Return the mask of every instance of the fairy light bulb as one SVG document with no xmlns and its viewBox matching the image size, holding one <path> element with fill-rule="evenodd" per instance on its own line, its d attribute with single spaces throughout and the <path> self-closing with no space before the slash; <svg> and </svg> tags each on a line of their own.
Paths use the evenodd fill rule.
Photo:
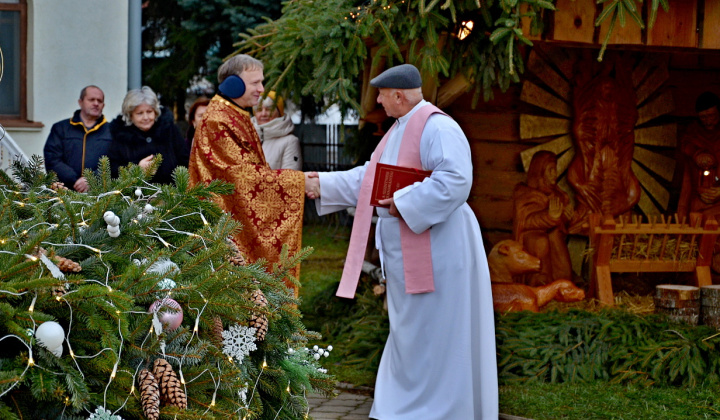
<svg viewBox="0 0 720 420">
<path fill-rule="evenodd" d="M 262 367 L 263 369 L 267 367 L 266 359 L 264 358 Z"/>
<path fill-rule="evenodd" d="M 286 389 L 289 394 L 291 390 L 290 386 L 290 382 L 288 382 L 288 385 Z"/>
<path fill-rule="evenodd" d="M 210 406 L 214 407 L 216 403 L 216 390 L 213 394 L 212 400 Z"/>
<path fill-rule="evenodd" d="M 131 388 L 130 393 L 134 395 L 135 391 L 135 387 L 134 382 L 131 386 Z"/>
<path fill-rule="evenodd" d="M 75 359 L 75 355 L 73 350 L 71 349 L 70 348 L 69 353 L 71 357 L 71 358 Z"/>
<path fill-rule="evenodd" d="M 184 376 L 183 375 L 182 370 L 179 371 L 180 376 L 180 380 L 181 384 L 185 384 Z"/>
<path fill-rule="evenodd" d="M 31 367 L 35 365 L 34 361 L 31 355 L 28 359 L 28 366 Z"/>
<path fill-rule="evenodd" d="M 118 367 L 117 363 L 116 363 L 113 368 L 113 370 L 110 377 L 112 379 L 114 379 L 116 375 L 117 369 L 117 365 Z"/>
<path fill-rule="evenodd" d="M 195 321 L 193 331 L 195 333 L 197 333 L 199 329 L 199 316 Z"/>
<path fill-rule="evenodd" d="M 28 311 L 32 313 L 34 310 L 35 302 L 36 304 L 37 294 L 33 299 L 29 308 L 28 307 Z"/>
<path fill-rule="evenodd" d="M 204 225 L 208 225 L 209 224 L 208 222 L 202 213 L 200 213 L 200 216 L 202 220 Z"/>
</svg>

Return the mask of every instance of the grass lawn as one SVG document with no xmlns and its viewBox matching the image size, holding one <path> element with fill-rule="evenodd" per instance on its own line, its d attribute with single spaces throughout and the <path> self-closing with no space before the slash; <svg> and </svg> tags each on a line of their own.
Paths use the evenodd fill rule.
<svg viewBox="0 0 720 420">
<path fill-rule="evenodd" d="M 303 246 L 311 246 L 315 251 L 301 264 L 301 309 L 307 328 L 323 335 L 322 341 L 315 344 L 334 347 L 329 358 L 323 363 L 339 381 L 373 387 L 375 374 L 387 332 L 387 316 L 382 307 L 382 300 L 372 294 L 370 281 L 362 281 L 356 300 L 336 298 L 334 294 L 341 274 L 350 232 L 349 228 L 308 224 L 304 229 Z M 696 419 L 720 419 L 720 390 L 715 386 L 700 385 L 690 389 L 667 386 L 648 387 L 600 382 L 586 383 L 558 383 L 525 382 L 500 385 L 500 412 L 535 419 L 651 419 L 655 420 Z M 558 308 L 557 302 L 547 306 L 554 310 Z M 591 310 L 592 302 L 584 309 Z"/>
</svg>

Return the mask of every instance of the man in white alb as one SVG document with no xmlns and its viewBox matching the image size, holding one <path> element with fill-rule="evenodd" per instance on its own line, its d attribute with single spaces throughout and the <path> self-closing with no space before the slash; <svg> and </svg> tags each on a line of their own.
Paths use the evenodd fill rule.
<svg viewBox="0 0 720 420">
<path fill-rule="evenodd" d="M 307 173 L 308 197 L 315 198 L 319 214 L 326 214 L 353 206 L 357 207 L 346 264 L 337 296 L 353 298 L 360 271 L 372 212 L 369 197 L 377 162 L 433 171 L 431 176 L 395 192 L 392 198 L 381 201 L 387 208 L 379 207 L 376 240 L 386 278 L 390 331 L 378 372 L 371 418 L 382 420 L 496 420 L 498 416 L 498 391 L 493 310 L 489 272 L 478 221 L 467 203 L 473 178 L 469 143 L 457 123 L 422 97 L 420 73 L 413 65 L 405 64 L 388 69 L 370 82 L 379 89 L 378 101 L 389 116 L 398 119 L 377 147 L 370 162 L 345 172 Z"/>
</svg>

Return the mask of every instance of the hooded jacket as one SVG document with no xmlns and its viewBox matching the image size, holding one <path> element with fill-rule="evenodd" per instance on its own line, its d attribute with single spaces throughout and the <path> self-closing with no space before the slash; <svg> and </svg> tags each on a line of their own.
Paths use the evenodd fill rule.
<svg viewBox="0 0 720 420">
<path fill-rule="evenodd" d="M 294 125 L 288 116 L 284 115 L 276 118 L 267 123 L 258 126 L 256 117 L 252 117 L 252 122 L 256 129 L 261 140 L 264 154 L 267 162 L 272 169 L 287 169 L 302 170 L 302 159 L 300 141 L 293 133 Z"/>
</svg>

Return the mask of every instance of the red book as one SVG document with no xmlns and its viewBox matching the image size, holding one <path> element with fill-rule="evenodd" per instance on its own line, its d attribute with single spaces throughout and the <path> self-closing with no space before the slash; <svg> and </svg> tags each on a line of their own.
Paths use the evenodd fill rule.
<svg viewBox="0 0 720 420">
<path fill-rule="evenodd" d="M 377 166 L 374 179 L 370 202 L 371 205 L 381 207 L 390 207 L 381 205 L 377 201 L 392 197 L 394 192 L 416 182 L 421 182 L 433 172 L 429 171 L 413 168 L 377 163 Z"/>
</svg>

